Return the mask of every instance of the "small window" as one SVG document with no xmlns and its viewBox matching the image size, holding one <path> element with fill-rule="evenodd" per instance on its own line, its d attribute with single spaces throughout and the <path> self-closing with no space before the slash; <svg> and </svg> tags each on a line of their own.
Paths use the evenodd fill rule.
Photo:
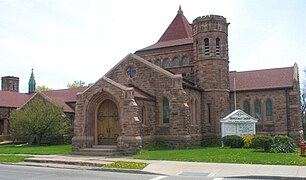
<svg viewBox="0 0 306 180">
<path fill-rule="evenodd" d="M 209 56 L 210 54 L 209 40 L 210 39 L 206 38 L 204 40 L 204 54 L 205 56 Z"/>
<path fill-rule="evenodd" d="M 142 106 L 141 112 L 142 118 L 141 117 L 142 123 L 142 124 L 146 125 L 147 123 L 147 115 L 145 106 Z"/>
<path fill-rule="evenodd" d="M 169 123 L 169 102 L 167 98 L 163 98 L 163 123 Z"/>
<path fill-rule="evenodd" d="M 260 100 L 256 100 L 255 103 L 255 118 L 260 119 L 261 119 L 261 104 Z"/>
<path fill-rule="evenodd" d="M 154 61 L 156 62 L 154 64 L 160 67 L 161 67 L 161 61 L 162 60 L 158 59 Z"/>
<path fill-rule="evenodd" d="M 245 100 L 243 106 L 244 112 L 245 112 L 250 115 L 250 104 L 249 100 Z"/>
<path fill-rule="evenodd" d="M 216 56 L 220 56 L 220 40 L 218 37 L 216 40 Z"/>
<path fill-rule="evenodd" d="M 272 101 L 269 99 L 267 99 L 266 102 L 266 114 L 267 120 L 272 120 Z"/>
<path fill-rule="evenodd" d="M 172 64 L 175 68 L 175 66 L 179 66 L 180 64 L 179 58 L 177 57 L 176 56 L 173 60 Z"/>
<path fill-rule="evenodd" d="M 169 58 L 165 58 L 163 64 L 164 67 L 170 67 L 170 59 Z"/>
<path fill-rule="evenodd" d="M 208 120 L 208 122 L 211 123 L 211 104 L 207 104 Z"/>
<path fill-rule="evenodd" d="M 193 124 L 198 124 L 198 111 L 199 113 L 198 109 L 199 105 L 198 106 L 198 102 L 199 101 L 195 100 L 195 108 L 194 113 L 195 111 L 195 117 L 194 121 L 195 123 Z"/>
<path fill-rule="evenodd" d="M 184 56 L 182 62 L 183 65 L 188 65 L 189 63 L 189 58 L 186 56 Z"/>
</svg>

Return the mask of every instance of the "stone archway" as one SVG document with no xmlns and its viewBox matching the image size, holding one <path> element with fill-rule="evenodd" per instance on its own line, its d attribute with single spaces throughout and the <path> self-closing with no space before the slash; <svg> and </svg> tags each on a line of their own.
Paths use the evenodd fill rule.
<svg viewBox="0 0 306 180">
<path fill-rule="evenodd" d="M 108 99 L 105 99 L 100 105 L 97 112 L 96 135 L 96 144 L 103 145 L 113 145 L 117 144 L 117 139 L 120 133 L 120 129 L 119 116 L 118 109 L 116 105 L 112 100 Z"/>
</svg>

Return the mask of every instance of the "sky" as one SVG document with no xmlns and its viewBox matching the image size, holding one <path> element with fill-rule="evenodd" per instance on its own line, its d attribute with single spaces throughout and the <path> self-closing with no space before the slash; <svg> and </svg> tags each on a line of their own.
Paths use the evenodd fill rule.
<svg viewBox="0 0 306 180">
<path fill-rule="evenodd" d="M 27 92 L 30 74 L 33 67 L 37 87 L 43 85 L 53 89 L 65 89 L 68 83 L 78 80 L 84 80 L 86 84 L 95 82 L 127 55 L 157 42 L 174 18 L 180 5 L 186 17 L 190 23 L 197 17 L 211 14 L 224 16 L 229 23 L 229 52 L 230 70 L 243 71 L 294 66 L 295 61 L 298 65 L 300 72 L 300 79 L 304 79 L 302 71 L 306 66 L 306 0 L 211 0 L 156 0 L 152 1 L 136 0 L 45 0 L 0 0 L 0 76 L 14 76 L 20 78 L 20 92 Z"/>
</svg>

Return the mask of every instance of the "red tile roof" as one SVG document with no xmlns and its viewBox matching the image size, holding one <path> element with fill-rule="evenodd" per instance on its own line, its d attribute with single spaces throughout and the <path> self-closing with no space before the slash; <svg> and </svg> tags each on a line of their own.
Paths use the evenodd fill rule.
<svg viewBox="0 0 306 180">
<path fill-rule="evenodd" d="M 180 10 L 172 22 L 168 27 L 161 37 L 158 41 L 158 42 L 152 45 L 147 47 L 140 50 L 138 51 L 149 50 L 159 48 L 174 46 L 193 43 L 192 32 L 192 28 L 190 24 L 183 14 Z"/>
<path fill-rule="evenodd" d="M 76 95 L 78 92 L 82 92 L 88 87 L 82 87 L 78 88 L 74 88 L 57 90 L 46 91 L 42 93 L 44 94 L 50 98 L 53 101 L 60 106 L 61 106 L 64 108 L 64 112 L 69 112 L 73 113 L 75 111 L 66 103 L 71 102 L 76 102 Z"/>
<path fill-rule="evenodd" d="M 11 107 L 16 108 L 20 107 L 30 99 L 35 93 L 29 94 L 15 92 L 9 91 L 0 91 L 0 107 Z"/>
<path fill-rule="evenodd" d="M 130 85 L 120 84 L 126 87 L 129 87 L 133 88 L 134 93 L 134 97 L 148 100 L 154 100 L 156 99 L 152 96 L 148 94 L 150 93 L 145 93 L 144 91 L 139 89 L 139 88 L 132 85 Z"/>
<path fill-rule="evenodd" d="M 175 40 L 188 38 L 192 38 L 192 28 L 190 24 L 186 18 L 183 14 L 177 14 L 175 18 L 158 41 L 158 43 L 161 42 L 170 41 Z"/>
<path fill-rule="evenodd" d="M 231 72 L 229 73 L 230 85 L 230 90 L 234 92 L 234 78 L 235 80 L 235 84 L 236 88 L 235 88 L 237 91 L 252 90 L 268 89 L 281 88 L 292 87 L 293 85 L 293 67 L 288 67 L 284 68 L 267 69 L 261 70 L 248 71 L 240 72 Z"/>
</svg>

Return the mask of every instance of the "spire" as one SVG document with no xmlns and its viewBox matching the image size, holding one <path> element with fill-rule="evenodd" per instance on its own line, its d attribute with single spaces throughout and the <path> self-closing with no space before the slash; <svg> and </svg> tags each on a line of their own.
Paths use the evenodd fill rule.
<svg viewBox="0 0 306 180">
<path fill-rule="evenodd" d="M 32 70 L 28 85 L 28 93 L 34 93 L 36 89 L 36 84 L 33 71 L 33 67 Z"/>
<path fill-rule="evenodd" d="M 179 5 L 179 7 L 178 14 L 183 15 L 183 12 L 181 8 L 181 5 Z"/>
</svg>

